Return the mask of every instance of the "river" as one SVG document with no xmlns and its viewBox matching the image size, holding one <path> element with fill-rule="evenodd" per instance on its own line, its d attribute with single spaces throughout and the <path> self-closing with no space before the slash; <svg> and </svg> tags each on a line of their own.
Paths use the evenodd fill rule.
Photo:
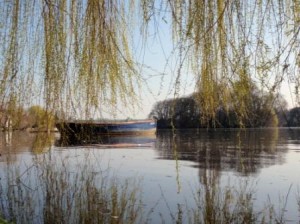
<svg viewBox="0 0 300 224">
<path fill-rule="evenodd" d="M 61 146 L 58 133 L 52 136 L 23 132 L 1 133 L 0 158 L 0 217 L 18 223 L 223 223 L 227 222 L 242 223 L 278 222 L 287 223 L 300 223 L 300 129 L 270 129 L 237 129 L 157 131 L 156 136 L 146 137 L 120 138 L 116 140 L 119 144 L 125 141 L 139 142 L 139 144 L 128 144 L 122 147 L 98 144 Z"/>
</svg>

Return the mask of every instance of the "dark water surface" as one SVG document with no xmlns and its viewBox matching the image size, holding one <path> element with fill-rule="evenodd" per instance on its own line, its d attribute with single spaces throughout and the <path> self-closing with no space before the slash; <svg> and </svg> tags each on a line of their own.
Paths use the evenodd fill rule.
<svg viewBox="0 0 300 224">
<path fill-rule="evenodd" d="M 291 223 L 300 223 L 300 129 L 221 129 L 212 131 L 204 130 L 160 131 L 155 136 L 117 139 L 117 143 L 124 141 L 133 141 L 121 148 L 104 145 L 56 146 L 58 136 L 49 137 L 25 132 L 1 133 L 0 160 L 0 216 L 18 223 L 45 223 L 58 220 L 62 223 L 88 223 L 94 220 L 86 219 L 87 215 L 102 213 L 94 223 L 114 223 L 117 219 L 121 223 L 193 223 L 210 222 L 210 217 L 225 215 L 227 209 L 238 217 L 240 211 L 256 214 L 252 222 L 259 222 L 263 219 Z M 99 202 L 96 198 L 100 193 L 104 202 L 96 207 L 92 207 Z M 119 189 L 115 206 L 114 202 L 114 188 Z M 131 143 L 136 141 L 143 141 L 139 147 Z M 128 202 L 125 206 L 124 201 Z"/>
</svg>

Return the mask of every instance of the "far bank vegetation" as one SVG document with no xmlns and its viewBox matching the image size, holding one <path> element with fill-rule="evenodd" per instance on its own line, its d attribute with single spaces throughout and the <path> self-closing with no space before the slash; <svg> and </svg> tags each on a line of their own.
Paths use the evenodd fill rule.
<svg viewBox="0 0 300 224">
<path fill-rule="evenodd" d="M 55 116 L 40 106 L 36 105 L 26 109 L 19 107 L 13 107 L 12 109 L 8 108 L 9 109 L 0 108 L 0 130 L 27 130 L 42 131 L 53 130 L 55 125 Z"/>
<path fill-rule="evenodd" d="M 288 110 L 286 100 L 280 95 L 276 95 L 260 90 L 253 84 L 252 84 L 244 95 L 244 98 L 241 99 L 228 88 L 228 96 L 227 103 L 223 104 L 221 100 L 215 105 L 215 109 L 209 113 L 211 115 L 208 116 L 204 102 L 203 95 L 200 91 L 191 95 L 174 99 L 168 99 L 156 103 L 148 116 L 157 118 L 158 128 L 246 128 L 269 127 L 293 127 L 300 126 L 300 108 L 296 107 Z M 243 109 L 243 117 L 239 113 L 242 107 Z M 234 86 L 239 85 L 239 83 L 235 83 Z"/>
</svg>

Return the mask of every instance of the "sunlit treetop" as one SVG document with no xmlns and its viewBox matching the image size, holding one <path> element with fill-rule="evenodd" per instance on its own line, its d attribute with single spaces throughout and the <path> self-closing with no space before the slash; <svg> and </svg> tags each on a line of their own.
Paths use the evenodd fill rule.
<svg viewBox="0 0 300 224">
<path fill-rule="evenodd" d="M 149 29 L 153 29 L 161 23 L 170 27 L 168 31 L 172 37 L 174 49 L 171 54 L 179 59 L 174 68 L 175 72 L 174 97 L 178 97 L 178 91 L 182 75 L 187 72 L 194 74 L 197 93 L 204 117 L 211 117 L 220 105 L 227 107 L 235 107 L 240 117 L 247 116 L 246 102 L 253 85 L 276 98 L 283 83 L 288 82 L 298 104 L 299 74 L 299 60 L 300 0 L 164 0 L 81 0 L 51 0 L 27 1 L 15 0 L 9 1 L 1 0 L 0 5 L 0 101 L 3 109 L 11 105 L 23 106 L 40 103 L 49 111 L 68 116 L 80 113 L 81 118 L 90 118 L 96 110 L 114 111 L 115 104 L 134 105 L 138 98 L 141 83 L 145 79 L 142 70 L 138 69 L 139 60 L 134 55 L 132 43 L 138 34 L 144 42 L 148 41 Z"/>
</svg>

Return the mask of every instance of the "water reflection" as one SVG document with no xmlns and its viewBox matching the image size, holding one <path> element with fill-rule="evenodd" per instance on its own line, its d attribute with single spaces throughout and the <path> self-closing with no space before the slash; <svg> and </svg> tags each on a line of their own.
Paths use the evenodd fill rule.
<svg viewBox="0 0 300 224">
<path fill-rule="evenodd" d="M 85 157 L 78 160 L 73 153 L 52 154 L 51 152 L 34 156 L 24 156 L 22 163 L 5 164 L 1 164 L 0 175 L 0 224 L 2 217 L 12 223 L 109 223 L 139 223 L 142 205 L 139 202 L 139 183 L 133 179 L 120 182 L 116 179 L 112 178 L 108 178 L 108 174 L 100 169 L 97 163 L 90 162 L 95 158 L 89 152 L 84 151 L 80 154 Z"/>
<path fill-rule="evenodd" d="M 81 146 L 89 146 L 107 148 L 115 147 L 116 148 L 140 147 L 153 147 L 155 142 L 156 142 L 156 136 L 155 134 L 152 134 L 148 135 L 100 135 L 92 139 L 86 140 L 88 139 L 83 139 L 79 141 L 77 140 L 70 142 L 66 141 L 62 138 L 60 138 L 56 141 L 55 145 L 59 147 Z"/>
<path fill-rule="evenodd" d="M 258 192 L 262 195 L 271 194 L 272 188 L 277 199 L 279 186 L 284 189 L 286 182 L 289 188 L 291 182 L 297 187 L 298 175 L 283 176 L 288 180 L 282 181 L 278 173 L 286 173 L 299 167 L 299 156 L 294 160 L 290 159 L 300 147 L 300 129 L 281 129 L 219 130 L 201 130 L 161 131 L 155 136 L 120 136 L 108 139 L 99 149 L 99 143 L 85 145 L 83 141 L 79 147 L 70 146 L 58 147 L 52 145 L 59 139 L 43 133 L 34 134 L 25 132 L 13 132 L 10 139 L 1 132 L 0 159 L 0 216 L 21 223 L 33 222 L 58 223 L 68 222 L 77 223 L 130 223 L 187 223 L 224 223 L 261 220 L 265 210 L 271 214 L 275 221 L 281 219 L 274 216 L 272 204 L 267 211 L 263 206 L 258 208 L 255 203 L 266 203 L 266 199 L 257 199 L 257 193 L 248 188 L 250 185 L 248 179 L 259 177 L 263 180 Z M 291 211 L 294 220 L 298 217 L 297 204 L 292 199 L 284 209 Z M 132 147 L 131 143 L 146 144 L 150 142 L 153 147 L 141 148 Z M 227 185 L 225 175 L 232 177 L 232 185 Z M 119 150 L 117 146 L 126 143 L 128 148 Z M 121 179 L 112 177 L 111 172 L 118 174 Z M 141 175 L 144 180 L 140 182 L 135 174 Z M 275 202 L 275 207 L 280 207 L 280 203 Z M 244 183 L 238 186 L 239 181 Z"/>
<path fill-rule="evenodd" d="M 196 162 L 194 166 L 205 170 L 228 171 L 235 171 L 247 175 L 258 172 L 263 167 L 284 163 L 284 158 L 282 155 L 289 149 L 281 146 L 291 139 L 295 140 L 299 140 L 300 130 L 296 129 L 292 130 L 291 129 L 249 129 L 245 130 L 231 129 L 203 130 L 193 131 L 195 130 L 179 130 L 174 133 L 169 131 L 161 131 L 157 133 L 157 137 L 156 148 L 159 153 L 159 159 L 174 159 L 174 149 L 176 148 L 178 160 L 186 160 Z"/>
<path fill-rule="evenodd" d="M 27 152 L 34 154 L 44 153 L 48 151 L 54 143 L 56 138 L 55 133 L 50 134 L 43 132 L 37 133 L 33 133 L 22 131 L 16 131 L 12 132 L 0 132 L 0 162 L 6 161 L 13 162 L 17 160 L 17 156 L 22 153 Z"/>
<path fill-rule="evenodd" d="M 76 144 L 71 146 L 78 145 L 82 146 L 89 145 L 108 147 L 128 147 L 141 146 L 154 147 L 158 153 L 158 159 L 168 160 L 189 161 L 196 162 L 192 165 L 201 170 L 234 171 L 246 175 L 256 173 L 262 168 L 277 164 L 283 164 L 285 161 L 284 154 L 288 149 L 287 144 L 296 144 L 300 143 L 300 129 L 252 129 L 242 130 L 236 129 L 196 130 L 158 131 L 156 135 L 144 136 L 105 136 L 101 138 L 101 142 L 92 142 Z M 4 132 L 0 134 L 1 143 L 0 146 L 0 161 L 3 161 L 5 156 L 25 152 L 30 152 L 34 154 L 44 153 L 49 150 L 54 143 L 60 146 L 69 146 L 62 143 L 54 134 L 40 133 L 16 132 L 6 133 Z"/>
</svg>

